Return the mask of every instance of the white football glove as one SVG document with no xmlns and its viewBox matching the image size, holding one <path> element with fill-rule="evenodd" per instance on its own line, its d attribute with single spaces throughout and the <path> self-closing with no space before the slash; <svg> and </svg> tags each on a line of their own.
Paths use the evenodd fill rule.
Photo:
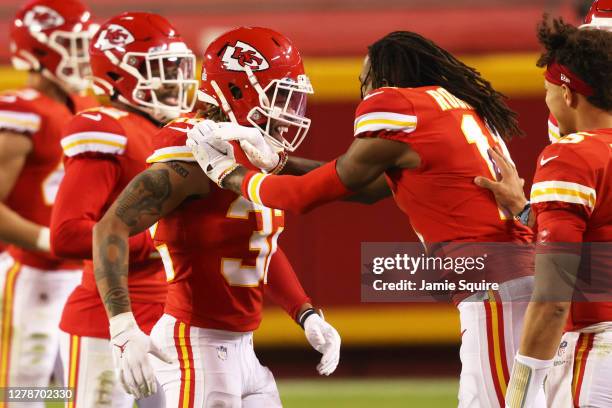
<svg viewBox="0 0 612 408">
<path fill-rule="evenodd" d="M 317 370 L 320 375 L 328 376 L 334 372 L 338 365 L 340 357 L 341 338 L 335 328 L 325 321 L 323 317 L 318 314 L 314 313 L 307 317 L 304 323 L 304 329 L 306 338 L 313 348 L 322 354 L 321 362 L 317 365 Z"/>
<path fill-rule="evenodd" d="M 218 129 L 218 124 L 210 120 L 204 120 L 195 125 L 187 134 L 188 138 L 186 144 L 191 149 L 195 159 L 210 179 L 214 182 L 219 185 L 223 177 L 231 172 L 237 165 L 235 159 L 232 145 L 228 142 L 220 139 L 214 135 L 214 131 Z"/>
<path fill-rule="evenodd" d="M 138 399 L 152 395 L 157 392 L 157 385 L 155 375 L 149 361 L 149 353 L 167 363 L 172 363 L 171 358 L 161 351 L 146 334 L 141 331 L 131 311 L 116 315 L 110 319 L 110 333 L 111 337 L 110 344 L 116 374 L 125 391 Z"/>
<path fill-rule="evenodd" d="M 251 127 L 243 126 L 230 122 L 217 123 L 218 127 L 212 134 L 222 140 L 227 141 L 235 140 L 240 142 L 240 146 L 247 156 L 250 162 L 255 166 L 268 173 L 273 172 L 277 167 L 281 161 L 281 156 L 279 152 L 275 151 L 258 129 Z"/>
</svg>

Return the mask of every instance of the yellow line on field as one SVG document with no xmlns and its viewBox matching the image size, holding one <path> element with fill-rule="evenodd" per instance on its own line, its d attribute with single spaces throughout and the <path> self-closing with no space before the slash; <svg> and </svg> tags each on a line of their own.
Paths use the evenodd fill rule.
<svg viewBox="0 0 612 408">
<path fill-rule="evenodd" d="M 324 310 L 326 320 L 330 322 L 341 334 L 343 345 L 361 346 L 366 345 L 444 344 L 457 344 L 460 340 L 459 313 L 453 305 L 424 305 L 408 304 L 410 305 L 385 307 L 381 306 L 359 305 L 348 307 L 331 307 Z M 303 332 L 284 311 L 274 308 L 265 308 L 261 327 L 254 333 L 257 346 L 306 345 Z"/>
</svg>

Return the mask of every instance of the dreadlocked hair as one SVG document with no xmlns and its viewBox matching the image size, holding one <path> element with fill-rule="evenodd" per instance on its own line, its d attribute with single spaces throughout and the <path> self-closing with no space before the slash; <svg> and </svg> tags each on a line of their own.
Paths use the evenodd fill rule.
<svg viewBox="0 0 612 408">
<path fill-rule="evenodd" d="M 225 114 L 221 108 L 215 105 L 208 103 L 203 103 L 201 107 L 198 110 L 196 116 L 198 118 L 203 118 L 211 120 L 215 122 L 228 122 L 229 120 L 228 116 Z"/>
<path fill-rule="evenodd" d="M 491 129 L 507 140 L 515 136 L 522 136 L 523 132 L 519 127 L 516 113 L 509 109 L 505 102 L 506 97 L 494 89 L 488 81 L 483 78 L 477 70 L 464 64 L 448 52 L 429 40 L 413 32 L 398 31 L 390 33 L 370 46 L 368 50 L 370 69 L 364 83 L 370 78 L 374 89 L 386 86 L 405 88 L 412 87 L 439 86 L 471 105 Z"/>
<path fill-rule="evenodd" d="M 591 104 L 601 109 L 608 111 L 612 110 L 612 33 L 604 30 L 587 28 L 581 29 L 566 23 L 560 18 L 551 20 L 546 14 L 538 27 L 538 40 L 544 46 L 545 50 L 537 62 L 537 67 L 544 67 L 554 62 L 567 67 L 594 90 L 594 94 L 586 98 Z"/>
</svg>

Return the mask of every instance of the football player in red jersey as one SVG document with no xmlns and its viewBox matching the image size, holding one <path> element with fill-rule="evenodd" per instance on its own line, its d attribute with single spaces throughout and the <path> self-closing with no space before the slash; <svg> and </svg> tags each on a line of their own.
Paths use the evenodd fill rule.
<svg viewBox="0 0 612 408">
<path fill-rule="evenodd" d="M 176 30 L 167 20 L 157 14 L 128 12 L 106 20 L 92 40 L 89 51 L 94 85 L 98 91 L 110 96 L 110 105 L 80 112 L 66 125 L 61 142 L 65 157 L 65 176 L 58 193 L 51 220 L 51 244 L 53 252 L 61 257 L 85 260 L 82 282 L 68 298 L 60 324 L 62 361 L 67 385 L 75 390 L 71 406 L 86 408 L 106 404 L 116 407 L 132 407 L 135 397 L 125 392 L 113 372 L 113 355 L 109 341 L 108 319 L 96 287 L 92 262 L 92 231 L 95 224 L 131 179 L 146 168 L 146 159 L 153 150 L 155 134 L 164 123 L 192 109 L 198 83 L 195 77 L 195 57 Z M 132 237 L 129 247 L 130 255 L 129 273 L 126 278 L 135 317 L 140 327 L 148 334 L 162 315 L 167 289 L 163 267 L 149 234 L 147 230 Z M 138 402 L 139 406 L 163 407 L 163 394 Z"/>
<path fill-rule="evenodd" d="M 285 256 L 277 246 L 277 240 L 284 227 L 284 212 L 252 203 L 211 183 L 201 171 L 186 143 L 186 133 L 197 123 L 215 123 L 191 117 L 185 117 L 170 123 L 155 136 L 156 149 L 148 160 L 152 166 L 132 181 L 94 229 L 94 264 L 98 288 L 111 318 L 111 332 L 118 333 L 111 342 L 124 347 L 122 359 L 117 366 L 130 391 L 146 393 L 151 380 L 149 364 L 154 364 L 156 377 L 164 388 L 167 407 L 280 407 L 281 403 L 272 373 L 258 361 L 253 348 L 253 333 L 261 322 L 264 290 L 302 326 L 311 345 L 323 354 L 318 372 L 327 376 L 335 370 L 339 359 L 340 338 L 336 330 L 316 313 Z M 245 125 L 259 126 L 274 134 L 290 134 L 277 146 L 291 149 L 299 143 L 309 126 L 309 120 L 302 115 L 306 95 L 312 91 L 298 51 L 285 36 L 269 29 L 242 27 L 225 33 L 211 43 L 205 53 L 202 71 L 201 97 L 206 104 L 201 114 L 210 119 L 226 120 L 230 117 Z M 163 259 L 169 282 L 165 314 L 152 330 L 150 340 L 139 328 L 134 320 L 123 276 L 127 271 L 128 254 L 126 250 L 128 237 L 138 233 L 156 222 L 154 242 Z M 279 92 L 294 95 L 292 104 L 275 105 L 261 102 Z M 153 342 L 171 357 L 171 364 L 148 358 Z M 253 168 L 244 153 L 236 148 L 237 161 Z M 295 165 L 278 159 L 273 165 L 277 170 Z"/>
<path fill-rule="evenodd" d="M 0 93 L 0 240 L 10 245 L 0 260 L 0 298 L 2 302 L 0 320 L 0 388 L 10 386 L 47 386 L 58 354 L 59 331 L 57 327 L 65 300 L 80 279 L 80 263 L 68 262 L 49 254 L 49 225 L 51 210 L 63 172 L 61 161 L 62 152 L 59 144 L 62 128 L 77 111 L 97 105 L 95 99 L 80 96 L 87 87 L 88 60 L 87 45 L 94 29 L 88 9 L 78 0 L 32 0 L 21 7 L 11 24 L 10 33 L 12 61 L 15 68 L 29 71 L 27 86 L 22 89 Z"/>
<path fill-rule="evenodd" d="M 231 148 L 221 140 L 228 125 L 218 129 L 198 125 L 189 135 L 194 154 L 209 177 L 257 204 L 299 212 L 307 211 L 318 205 L 347 196 L 367 186 L 373 197 L 385 197 L 392 190 L 398 206 L 408 215 L 416 233 L 427 244 L 450 242 L 513 242 L 516 253 L 508 253 L 502 265 L 489 265 L 488 277 L 502 283 L 499 291 L 483 292 L 457 298 L 463 335 L 460 354 L 463 366 L 460 380 L 459 403 L 461 407 L 492 407 L 504 405 L 504 396 L 523 316 L 533 285 L 532 271 L 533 253 L 522 244 L 532 242 L 532 233 L 497 206 L 492 194 L 481 190 L 472 183 L 475 175 L 495 177 L 496 169 L 487 152 L 489 147 L 496 146 L 508 154 L 501 136 L 508 139 L 520 133 L 514 114 L 503 102 L 503 98 L 476 72 L 430 41 L 415 33 L 395 31 L 370 46 L 361 77 L 363 99 L 357 109 L 354 127 L 355 140 L 343 156 L 301 177 L 263 174 L 238 166 L 231 157 Z M 234 126 L 234 138 L 241 137 L 242 129 Z M 521 265 L 510 272 L 507 264 Z M 215 148 L 205 142 L 212 140 Z"/>
<path fill-rule="evenodd" d="M 595 0 L 592 5 L 588 13 L 585 17 L 584 22 L 580 27 L 582 29 L 599 29 L 608 31 L 612 31 L 612 0 Z M 548 132 L 551 143 L 557 142 L 562 136 L 559 131 L 559 126 L 555 117 L 550 113 L 548 121 Z"/>
<path fill-rule="evenodd" d="M 601 243 L 612 242 L 612 190 L 611 161 L 612 131 L 612 35 L 609 31 L 578 29 L 559 20 L 545 21 L 539 28 L 539 39 L 545 50 L 537 64 L 545 68 L 546 104 L 558 120 L 562 138 L 556 143 L 546 147 L 538 159 L 530 203 L 525 199 L 516 170 L 500 157 L 496 159 L 505 173 L 502 182 L 478 180 L 479 184 L 491 189 L 502 204 L 515 214 L 525 213 L 524 219 L 538 227 L 536 269 L 537 283 L 534 298 L 527 311 L 525 327 L 510 383 L 507 401 L 508 407 L 532 407 L 532 389 L 544 380 L 549 406 L 612 407 L 612 394 L 609 382 L 612 370 L 612 302 L 582 301 L 571 301 L 574 290 L 572 285 L 564 285 L 561 278 L 572 279 L 590 273 L 590 283 L 609 290 L 610 269 L 606 257 L 610 250 L 605 246 L 606 254 L 601 255 Z"/>
</svg>

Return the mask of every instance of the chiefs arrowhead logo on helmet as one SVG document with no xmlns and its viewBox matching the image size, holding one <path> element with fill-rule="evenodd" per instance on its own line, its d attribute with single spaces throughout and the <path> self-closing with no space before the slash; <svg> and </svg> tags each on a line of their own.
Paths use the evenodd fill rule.
<svg viewBox="0 0 612 408">
<path fill-rule="evenodd" d="M 125 28 L 119 25 L 111 24 L 105 29 L 101 32 L 95 45 L 95 47 L 105 51 L 112 49 L 119 48 L 131 43 L 134 42 L 134 38 L 132 34 Z"/>
<path fill-rule="evenodd" d="M 244 71 L 247 65 L 252 71 L 262 71 L 269 68 L 269 64 L 265 57 L 256 49 L 250 45 L 241 41 L 237 41 L 235 45 L 226 47 L 222 58 L 224 64 L 224 68 L 231 71 Z"/>
<path fill-rule="evenodd" d="M 23 22 L 32 31 L 42 31 L 61 26 L 64 24 L 64 18 L 56 11 L 48 7 L 39 5 L 34 7 L 25 14 Z"/>
</svg>

